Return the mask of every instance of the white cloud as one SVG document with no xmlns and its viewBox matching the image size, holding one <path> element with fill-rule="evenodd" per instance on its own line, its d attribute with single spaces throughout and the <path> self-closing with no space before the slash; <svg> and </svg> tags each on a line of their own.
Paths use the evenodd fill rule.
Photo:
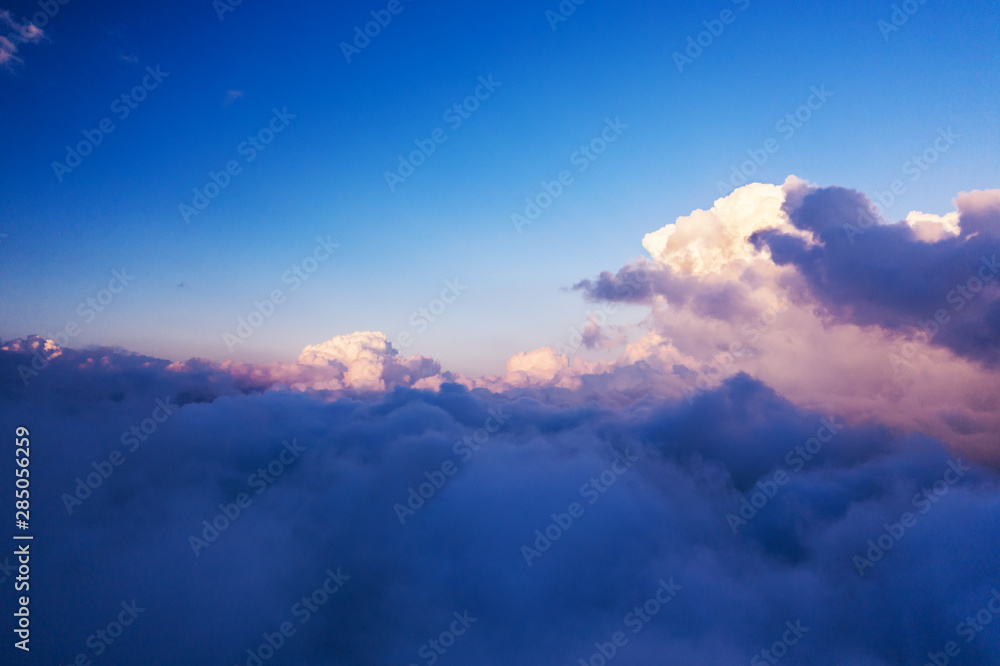
<svg viewBox="0 0 1000 666">
<path fill-rule="evenodd" d="M 715 201 L 713 207 L 707 211 L 699 209 L 686 216 L 679 217 L 676 221 L 646 235 L 642 241 L 643 246 L 657 262 L 682 274 L 697 275 L 725 272 L 729 269 L 747 263 L 761 255 L 745 240 L 754 232 L 766 229 L 775 229 L 805 238 L 810 237 L 792 226 L 781 208 L 785 200 L 783 188 L 772 184 L 753 183 L 739 188 L 728 195 Z M 793 184 L 801 182 L 790 176 L 786 183 Z"/>
</svg>

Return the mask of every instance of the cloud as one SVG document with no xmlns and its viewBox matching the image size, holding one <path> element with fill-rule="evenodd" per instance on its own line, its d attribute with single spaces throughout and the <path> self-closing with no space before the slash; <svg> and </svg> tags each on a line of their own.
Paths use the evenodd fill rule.
<svg viewBox="0 0 1000 666">
<path fill-rule="evenodd" d="M 46 574 L 32 589 L 32 623 L 48 632 L 32 649 L 45 663 L 68 663 L 80 652 L 95 657 L 86 641 L 134 599 L 143 612 L 100 656 L 101 663 L 244 663 L 287 620 L 295 630 L 267 663 L 312 665 L 325 664 L 426 663 L 428 646 L 465 610 L 476 620 L 442 657 L 453 663 L 575 664 L 621 631 L 629 638 L 614 662 L 632 666 L 663 660 L 714 665 L 745 662 L 780 638 L 787 620 L 809 628 L 788 663 L 912 664 L 956 637 L 954 626 L 986 603 L 994 586 L 1000 505 L 997 472 L 974 465 L 924 512 L 912 499 L 944 478 L 954 457 L 940 442 L 873 424 L 848 427 L 835 415 L 801 409 L 759 381 L 739 374 L 688 401 L 644 397 L 623 408 L 561 399 L 570 389 L 526 388 L 497 393 L 445 383 L 436 391 L 402 388 L 347 397 L 251 386 L 218 368 L 193 362 L 182 365 L 106 350 L 65 350 L 30 384 L 9 381 L 0 392 L 0 428 L 31 427 L 34 510 L 38 565 Z M 906 511 L 918 521 L 861 577 L 854 561 Z M 69 516 L 62 499 L 115 451 L 125 458 Z M 292 609 L 324 583 L 328 569 L 350 577 L 304 624 Z M 402 525 L 394 508 L 450 461 L 455 469 Z M 739 514 L 742 499 L 769 487 L 779 470 L 789 478 L 735 534 L 727 516 Z M 251 500 L 195 557 L 190 541 L 245 491 Z M 662 579 L 680 587 L 672 601 L 636 627 L 634 610 L 654 595 Z M 1000 644 L 986 632 L 961 648 L 968 663 L 994 663 L 1000 656 Z M 132 452 L 123 436 L 153 415 L 158 399 L 176 407 Z M 555 377 L 564 366 L 545 354 L 526 355 L 515 369 Z M 836 430 L 813 458 L 788 458 L 823 431 L 825 419 Z M 378 336 L 364 335 L 325 346 L 337 357 L 355 342 L 363 351 L 378 347 Z M 28 349 L 11 345 L 0 353 L 3 376 L 30 356 Z M 564 524 L 573 501 L 583 509 L 567 528 L 550 529 L 556 517 Z M 528 567 L 522 546 L 545 549 Z M 13 475 L 1 476 L 0 493 L 13 493 Z M 293 439 L 301 451 L 291 460 L 282 454 Z M 546 547 L 535 532 L 560 534 Z"/>
<path fill-rule="evenodd" d="M 299 356 L 299 365 L 335 368 L 343 371 L 341 378 L 344 386 L 360 390 L 384 390 L 391 385 L 410 385 L 422 379 L 427 379 L 440 372 L 440 365 L 431 359 L 420 357 L 402 358 L 392 346 L 386 335 L 380 332 L 356 332 L 349 335 L 338 336 L 318 345 L 307 346 Z"/>
<path fill-rule="evenodd" d="M 711 206 L 646 235 L 644 243 L 652 255 L 574 286 L 590 301 L 630 302 L 650 309 L 639 325 L 614 328 L 590 319 L 569 343 L 520 352 L 509 359 L 502 376 L 468 377 L 442 369 L 436 359 L 400 356 L 381 332 L 358 332 L 305 348 L 297 362 L 265 364 L 182 362 L 173 367 L 213 368 L 247 391 L 281 387 L 303 392 L 319 392 L 331 399 L 402 387 L 435 390 L 448 383 L 495 392 L 539 390 L 557 404 L 593 403 L 618 407 L 631 406 L 646 398 L 689 399 L 742 372 L 760 381 L 803 409 L 837 412 L 853 424 L 880 423 L 903 433 L 921 433 L 944 441 L 957 452 L 987 463 L 1000 463 L 1000 385 L 996 366 L 996 279 L 956 305 L 944 290 L 990 249 L 997 233 L 997 191 L 960 194 L 953 214 L 938 216 L 916 212 L 897 224 L 869 222 L 858 235 L 843 225 L 855 225 L 872 207 L 861 194 L 841 188 L 820 188 L 790 176 L 782 186 L 755 184 L 738 189 Z M 588 360 L 585 350 L 622 348 L 617 359 Z M 950 309 L 944 323 L 929 326 L 940 309 Z M 623 331 L 639 332 L 630 342 Z"/>
<path fill-rule="evenodd" d="M 627 335 L 624 327 L 616 326 L 601 325 L 596 321 L 587 321 L 581 334 L 581 343 L 588 349 L 614 349 L 624 346 L 627 342 Z"/>
<path fill-rule="evenodd" d="M 526 386 L 534 384 L 548 385 L 570 367 L 570 362 L 567 356 L 558 353 L 555 349 L 546 347 L 537 349 L 526 353 L 520 352 L 508 360 L 506 364 L 507 375 L 517 384 Z"/>
<path fill-rule="evenodd" d="M 0 35 L 0 65 L 9 68 L 15 64 L 23 64 L 23 59 L 17 55 L 20 44 L 37 44 L 45 38 L 45 32 L 28 21 L 22 23 L 16 20 L 9 11 L 0 9 L 0 32 L 7 32 L 6 36 Z"/>
<path fill-rule="evenodd" d="M 750 241 L 767 247 L 777 265 L 793 265 L 805 279 L 811 296 L 839 320 L 897 330 L 929 328 L 934 342 L 947 347 L 957 354 L 995 366 L 1000 360 L 1000 262 L 1000 190 L 960 194 L 956 200 L 957 212 L 943 218 L 909 215 L 906 222 L 891 224 L 871 224 L 873 205 L 862 194 L 840 188 L 814 188 L 798 185 L 792 189 L 786 211 L 795 227 L 813 233 L 821 242 L 812 244 L 777 230 L 757 231 Z M 940 311 L 942 320 L 931 327 L 924 325 Z M 928 228 L 928 222 L 936 223 L 937 231 Z"/>
<path fill-rule="evenodd" d="M 949 213 L 943 216 L 928 214 L 918 211 L 911 211 L 904 220 L 913 230 L 915 238 L 925 242 L 933 243 L 951 236 L 956 236 L 960 233 L 959 228 L 959 217 L 957 212 Z"/>
<path fill-rule="evenodd" d="M 715 202 L 711 210 L 696 212 L 645 236 L 644 245 L 653 259 L 638 258 L 615 273 L 606 272 L 576 285 L 588 300 L 647 304 L 652 312 L 642 324 L 651 332 L 631 345 L 610 367 L 610 374 L 623 373 L 664 397 L 705 389 L 742 370 L 759 379 L 805 408 L 836 410 L 854 422 L 875 421 L 905 430 L 930 434 L 979 459 L 1000 460 L 1000 385 L 996 368 L 1000 345 L 1000 291 L 990 273 L 995 263 L 1000 231 L 1000 191 L 959 194 L 955 212 L 941 217 L 913 212 L 905 221 L 890 225 L 875 218 L 869 201 L 859 193 L 841 188 L 819 188 L 791 176 L 782 187 L 757 184 L 746 186 Z M 605 376 L 583 382 L 620 386 L 622 380 Z"/>
<path fill-rule="evenodd" d="M 308 346 L 294 362 L 262 364 L 157 359 L 110 348 L 70 349 L 37 337 L 0 344 L 0 429 L 31 428 L 35 529 L 45 576 L 32 591 L 32 623 L 49 628 L 46 642 L 31 646 L 46 664 L 94 653 L 86 642 L 133 598 L 145 611 L 100 657 L 102 663 L 250 663 L 287 620 L 293 627 L 268 664 L 426 664 L 459 613 L 476 619 L 449 645 L 441 663 L 584 663 L 623 632 L 613 663 L 745 664 L 781 637 L 790 622 L 808 628 L 789 652 L 789 663 L 885 665 L 920 662 L 955 640 L 969 664 L 1000 661 L 1000 641 L 985 631 L 966 644 L 955 629 L 992 598 L 1000 539 L 1000 388 L 988 337 L 968 338 L 976 323 L 990 331 L 991 293 L 984 289 L 957 314 L 958 333 L 920 336 L 918 317 L 969 260 L 996 238 L 996 192 L 962 193 L 953 215 L 912 214 L 899 223 L 871 222 L 851 245 L 843 225 L 870 208 L 862 195 L 789 178 L 783 186 L 750 185 L 645 237 L 650 255 L 576 285 L 586 299 L 646 305 L 648 314 L 617 359 L 594 361 L 561 345 L 516 353 L 497 377 L 462 377 L 421 356 L 402 357 L 381 332 L 360 331 Z M 302 604 L 327 578 L 338 571 L 350 577 L 302 623 Z M 581 351 L 618 343 L 591 319 L 569 346 Z M 665 583 L 678 588 L 669 605 L 641 608 Z M 0 474 L 0 495 L 13 493 L 13 476 Z"/>
<path fill-rule="evenodd" d="M 228 90 L 226 94 L 226 99 L 223 105 L 227 106 L 231 103 L 240 98 L 244 97 L 244 91 L 240 90 Z"/>
<path fill-rule="evenodd" d="M 700 276 L 715 274 L 731 274 L 731 268 L 753 260 L 758 254 L 752 246 L 746 243 L 746 239 L 756 232 L 772 229 L 809 238 L 791 225 L 782 207 L 785 199 L 783 187 L 768 184 L 754 183 L 737 189 L 728 196 L 716 200 L 710 211 L 696 210 L 689 216 L 680 217 L 674 222 L 646 235 L 641 243 L 655 261 L 679 273 Z M 801 182 L 791 176 L 785 186 L 791 186 Z"/>
</svg>

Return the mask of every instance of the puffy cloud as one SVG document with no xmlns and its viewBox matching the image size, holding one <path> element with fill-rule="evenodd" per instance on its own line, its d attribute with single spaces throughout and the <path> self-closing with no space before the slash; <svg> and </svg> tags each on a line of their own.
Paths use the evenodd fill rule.
<svg viewBox="0 0 1000 666">
<path fill-rule="evenodd" d="M 928 214 L 918 211 L 911 211 L 904 220 L 913 230 L 915 238 L 922 241 L 933 243 L 951 236 L 959 236 L 959 216 L 957 212 L 952 212 L 942 216 Z"/>
<path fill-rule="evenodd" d="M 727 196 L 716 200 L 711 210 L 696 210 L 689 216 L 680 217 L 674 222 L 646 235 L 641 243 L 655 261 L 682 275 L 732 274 L 732 268 L 748 263 L 760 253 L 745 240 L 756 232 L 771 229 L 809 239 L 809 236 L 792 226 L 782 208 L 785 197 L 782 187 L 768 184 L 754 183 L 739 188 Z M 789 176 L 785 187 L 799 183 L 798 179 Z"/>
<path fill-rule="evenodd" d="M 433 359 L 421 356 L 401 357 L 383 333 L 365 331 L 334 337 L 323 343 L 307 346 L 294 363 L 273 363 L 253 364 L 225 361 L 218 365 L 219 370 L 235 378 L 245 386 L 263 390 L 273 387 L 285 387 L 298 391 L 317 391 L 329 393 L 331 399 L 344 395 L 354 395 L 360 392 L 383 391 L 396 386 L 416 386 L 427 388 L 439 386 L 442 382 L 454 380 L 455 375 L 442 371 L 439 363 Z M 192 361 L 174 366 L 182 367 Z"/>
<path fill-rule="evenodd" d="M 469 390 L 447 382 L 434 392 L 403 388 L 346 398 L 300 392 L 249 390 L 220 369 L 196 360 L 178 365 L 106 349 L 96 353 L 64 350 L 34 382 L 7 384 L 0 394 L 0 429 L 31 428 L 34 535 L 45 547 L 31 561 L 47 575 L 32 579 L 32 626 L 46 627 L 46 641 L 31 642 L 38 661 L 67 664 L 79 653 L 95 656 L 86 639 L 114 619 L 133 598 L 143 613 L 100 656 L 101 663 L 257 663 L 248 657 L 288 620 L 295 631 L 266 663 L 306 665 L 427 662 L 428 642 L 450 628 L 454 611 L 476 619 L 441 658 L 454 663 L 575 664 L 621 631 L 629 638 L 614 660 L 622 665 L 654 664 L 666 654 L 679 663 L 720 664 L 747 662 L 798 620 L 808 631 L 789 654 L 790 663 L 886 665 L 917 662 L 956 637 L 955 626 L 988 602 L 995 579 L 1000 495 L 997 472 L 958 460 L 961 477 L 950 471 L 954 458 L 939 442 L 873 425 L 847 426 L 830 413 L 804 411 L 758 381 L 739 374 L 687 401 L 646 397 L 618 409 L 583 400 L 557 404 L 568 389 Z M 125 458 L 68 514 L 64 500 L 115 451 Z M 995 663 L 1000 656 L 1000 642 L 985 632 L 961 649 L 968 663 Z M 307 616 L 302 603 L 328 578 L 327 569 L 350 577 Z M 635 609 L 655 595 L 661 580 L 678 588 L 672 600 L 637 624 Z M 154 416 L 160 399 L 172 412 L 130 450 L 129 432 Z M 523 358 L 521 367 L 555 377 L 565 365 L 541 354 Z M 0 369 L 6 372 L 28 354 L 0 350 Z M 13 475 L 1 475 L 0 494 L 13 494 Z M 878 539 L 893 541 L 886 553 L 871 549 Z M 899 528 L 904 511 L 915 517 L 913 527 Z M 423 506 L 410 497 L 424 483 Z M 234 514 L 240 492 L 251 500 Z M 583 511 L 566 523 L 572 502 Z M 413 514 L 398 512 L 413 500 Z"/>
<path fill-rule="evenodd" d="M 568 368 L 569 364 L 568 358 L 564 355 L 558 354 L 555 349 L 546 347 L 537 349 L 527 353 L 521 352 L 507 361 L 506 366 L 508 375 L 523 374 L 528 380 L 535 379 L 547 382 L 555 378 L 559 372 Z"/>
<path fill-rule="evenodd" d="M 319 365 L 330 365 L 338 363 L 347 366 L 362 358 L 374 361 L 379 358 L 397 356 L 397 352 L 383 333 L 365 331 L 335 337 L 321 344 L 307 346 L 299 356 L 299 362 L 304 364 Z"/>
<path fill-rule="evenodd" d="M 575 388 L 580 386 L 580 374 L 593 374 L 598 369 L 598 364 L 589 363 L 580 358 L 571 358 L 548 346 L 527 352 L 520 352 L 506 361 L 506 373 L 500 382 L 493 384 L 495 388 L 514 387 L 530 387 L 553 386 L 564 388 Z"/>
<path fill-rule="evenodd" d="M 331 397 L 370 391 L 382 391 L 398 386 L 435 387 L 456 377 L 451 373 L 442 373 L 440 364 L 433 359 L 421 356 L 401 357 L 382 332 L 363 331 L 334 337 L 323 343 L 307 346 L 300 355 L 296 363 L 253 364 L 224 362 L 219 367 L 233 376 L 256 385 L 284 385 L 294 390 L 332 392 Z"/>
<path fill-rule="evenodd" d="M 1000 359 L 1000 262 L 1000 190 L 959 195 L 956 200 L 959 232 L 956 236 L 946 232 L 934 243 L 920 238 L 911 224 L 872 224 L 872 204 L 860 193 L 840 188 L 796 188 L 787 211 L 796 227 L 813 232 L 822 243 L 808 246 L 799 239 L 776 231 L 757 232 L 750 240 L 768 246 L 776 264 L 794 266 L 805 281 L 811 296 L 838 320 L 896 330 L 926 330 L 936 344 L 944 345 L 957 354 L 995 365 Z"/>
<path fill-rule="evenodd" d="M 47 360 L 61 355 L 62 351 L 61 347 L 55 342 L 38 336 L 33 335 L 23 339 L 18 339 L 12 340 L 0 346 L 0 350 L 5 351 L 23 354 L 36 355 L 43 360 Z"/>
<path fill-rule="evenodd" d="M 385 390 L 385 384 L 382 375 L 387 363 L 398 354 L 384 334 L 380 332 L 357 332 L 348 335 L 338 336 L 318 345 L 307 346 L 300 355 L 298 363 L 306 365 L 342 366 L 345 370 L 344 379 L 346 385 L 365 390 Z"/>
<path fill-rule="evenodd" d="M 456 374 L 442 371 L 438 361 L 422 356 L 401 357 L 381 332 L 358 332 L 335 337 L 323 343 L 307 346 L 296 362 L 260 363 L 254 364 L 231 361 L 216 363 L 203 359 L 174 362 L 151 358 L 103 347 L 81 350 L 60 347 L 56 342 L 36 336 L 9 341 L 1 346 L 0 350 L 10 352 L 6 358 L 8 363 L 18 362 L 7 369 L 18 383 L 29 384 L 42 377 L 51 380 L 67 370 L 65 365 L 48 363 L 53 359 L 61 357 L 68 363 L 80 367 L 115 367 L 124 361 L 141 363 L 145 367 L 162 369 L 177 376 L 196 376 L 214 386 L 228 385 L 232 391 L 259 392 L 275 389 L 326 393 L 329 399 L 373 391 L 383 391 L 398 386 L 435 387 L 446 381 L 456 380 Z"/>
<path fill-rule="evenodd" d="M 913 212 L 904 223 L 888 224 L 878 220 L 864 195 L 840 188 L 819 188 L 791 176 L 781 188 L 756 184 L 740 188 L 707 211 L 699 211 L 645 237 L 644 244 L 655 261 L 643 259 L 576 285 L 588 299 L 648 303 L 652 312 L 644 323 L 653 334 L 633 343 L 612 367 L 636 380 L 636 363 L 644 384 L 661 396 L 707 389 L 739 371 L 748 372 L 806 408 L 836 410 L 856 422 L 870 420 L 937 437 L 981 459 L 1000 460 L 1000 385 L 995 368 L 1000 350 L 1000 290 L 993 275 L 1000 232 L 1000 191 L 965 193 L 956 198 L 956 212 L 941 217 Z M 620 381 L 594 378 L 610 386 Z"/>
</svg>

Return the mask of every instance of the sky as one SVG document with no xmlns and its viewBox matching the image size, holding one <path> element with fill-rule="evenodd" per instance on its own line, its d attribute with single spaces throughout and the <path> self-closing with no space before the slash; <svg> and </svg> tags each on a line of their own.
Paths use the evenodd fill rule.
<svg viewBox="0 0 1000 666">
<path fill-rule="evenodd" d="M 877 666 L 1000 664 L 1000 198 L 997 127 L 1000 19 L 995 3 L 927 0 L 782 6 L 749 0 L 696 4 L 581 2 L 284 4 L 206 0 L 160 5 L 0 0 L 0 436 L 7 466 L 1 474 L 0 571 L 0 662 L 9 664 L 309 666 L 403 665 L 647 666 L 651 664 Z"/>
<path fill-rule="evenodd" d="M 5 338 L 53 334 L 78 318 L 76 305 L 106 286 L 112 271 L 125 267 L 136 277 L 125 293 L 77 334 L 74 343 L 116 345 L 160 357 L 286 361 L 307 345 L 360 330 L 416 334 L 406 351 L 440 358 L 453 371 L 494 374 L 515 351 L 554 344 L 587 313 L 566 287 L 606 267 L 644 254 L 637 238 L 720 197 L 719 184 L 771 138 L 779 146 L 747 180 L 780 183 L 789 175 L 875 193 L 906 177 L 907 189 L 885 212 L 893 222 L 912 210 L 945 214 L 958 191 L 990 187 L 998 174 L 996 13 L 987 1 L 956 9 L 929 0 L 897 30 L 883 31 L 877 22 L 892 19 L 890 2 L 790 8 L 762 3 L 584 3 L 562 22 L 546 17 L 558 3 L 424 3 L 407 1 L 365 49 L 345 55 L 342 47 L 383 5 L 352 2 L 337 6 L 241 4 L 222 13 L 204 0 L 148 8 L 114 2 L 91 6 L 70 1 L 45 23 L 42 41 L 22 44 L 2 77 L 2 234 L 0 332 Z M 222 338 L 283 280 L 284 272 L 310 255 L 321 236 L 340 246 L 250 341 L 231 351 Z M 567 168 L 575 180 L 534 223 L 518 231 L 510 218 Z M 179 209 L 232 159 L 242 169 L 203 212 L 185 219 Z M 384 175 L 440 127 L 448 138 L 409 177 L 391 189 Z M 52 165 L 109 117 L 116 128 L 71 172 L 58 174 Z M 409 319 L 455 279 L 468 288 L 440 317 L 418 332 Z M 908 160 L 929 148 L 942 127 L 961 137 L 913 182 L 902 172 Z M 238 147 L 284 108 L 295 117 L 251 163 Z M 571 156 L 599 135 L 609 117 L 628 127 L 580 174 Z M 142 83 L 149 66 L 165 76 L 123 120 L 113 101 Z M 498 83 L 456 129 L 443 113 L 476 92 L 480 76 Z M 674 59 L 726 9 L 730 22 L 689 64 Z M 799 128 L 776 124 L 809 100 L 813 86 L 831 93 Z M 15 19 L 39 9 L 29 2 L 4 5 Z"/>
</svg>

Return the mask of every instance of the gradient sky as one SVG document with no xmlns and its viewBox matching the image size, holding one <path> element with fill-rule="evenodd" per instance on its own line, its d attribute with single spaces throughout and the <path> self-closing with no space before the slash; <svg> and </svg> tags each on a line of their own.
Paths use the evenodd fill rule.
<svg viewBox="0 0 1000 666">
<path fill-rule="evenodd" d="M 718 198 L 717 182 L 772 136 L 781 146 L 750 180 L 781 183 L 788 174 L 874 193 L 902 176 L 905 162 L 933 144 L 939 128 L 950 128 L 962 137 L 887 210 L 893 220 L 915 209 L 945 214 L 958 191 L 997 186 L 1000 149 L 997 131 L 1000 18 L 992 1 L 956 5 L 930 0 L 885 40 L 876 23 L 892 14 L 891 2 L 791 5 L 767 3 L 632 3 L 589 0 L 554 31 L 545 16 L 552 2 L 411 2 L 348 64 L 339 47 L 386 2 L 350 2 L 340 6 L 244 2 L 220 20 L 210 0 L 150 5 L 69 1 L 45 27 L 46 40 L 18 48 L 18 62 L 0 72 L 0 277 L 0 336 L 51 335 L 79 317 L 76 305 L 106 285 L 114 269 L 126 268 L 136 279 L 71 345 L 109 344 L 169 359 L 291 360 L 307 345 L 356 330 L 411 331 L 409 315 L 439 295 L 447 279 L 458 278 L 469 289 L 404 352 L 434 356 L 448 369 L 468 373 L 497 372 L 513 352 L 560 342 L 588 308 L 567 286 L 641 254 L 641 236 Z M 311 254 L 317 236 L 330 237 L 341 246 L 248 342 L 230 354 L 222 339 L 259 299 L 280 286 L 282 273 Z M 600 133 L 607 117 L 619 117 L 629 128 L 535 223 L 518 235 L 509 218 L 570 163 L 571 153 Z M 200 216 L 185 224 L 177 207 L 233 158 L 244 168 Z M 382 174 L 440 126 L 449 140 L 392 193 Z M 72 172 L 57 180 L 51 165 L 108 116 L 117 128 Z M 681 74 L 671 56 L 728 7 L 737 18 Z M 237 147 L 283 107 L 297 116 L 255 160 L 243 163 Z M 169 76 L 123 121 L 109 107 L 158 64 Z M 456 130 L 441 115 L 490 75 L 502 85 Z M 787 141 L 774 126 L 822 84 L 834 95 Z M 0 4 L 18 18 L 38 10 L 31 2 Z"/>
<path fill-rule="evenodd" d="M 570 0 L 495 3 L 410 0 L 316 3 L 209 0 L 156 4 L 0 0 L 0 433 L 15 433 L 19 475 L 0 473 L 0 498 L 31 486 L 7 520 L 31 544 L 30 621 L 34 664 L 283 664 L 521 664 L 647 664 L 754 665 L 788 654 L 787 664 L 892 666 L 934 663 L 1000 664 L 997 625 L 966 638 L 972 626 L 1000 614 L 1000 338 L 1000 18 L 996 3 L 917 0 L 796 4 L 741 0 L 681 4 Z M 343 48 L 376 16 L 387 23 L 346 58 Z M 310 598 L 315 609 L 278 645 L 272 639 Z M 22 552 L 0 554 L 0 586 L 7 585 Z M 386 182 L 405 155 L 422 160 L 402 182 Z M 112 631 L 129 605 L 143 609 L 134 628 Z M 0 592 L 0 616 L 30 603 Z M 453 627 L 459 612 L 477 618 L 466 636 Z M 649 627 L 639 636 L 630 621 L 642 608 Z M 876 201 L 886 223 L 866 223 Z M 458 123 L 457 103 L 478 105 Z"/>
</svg>

